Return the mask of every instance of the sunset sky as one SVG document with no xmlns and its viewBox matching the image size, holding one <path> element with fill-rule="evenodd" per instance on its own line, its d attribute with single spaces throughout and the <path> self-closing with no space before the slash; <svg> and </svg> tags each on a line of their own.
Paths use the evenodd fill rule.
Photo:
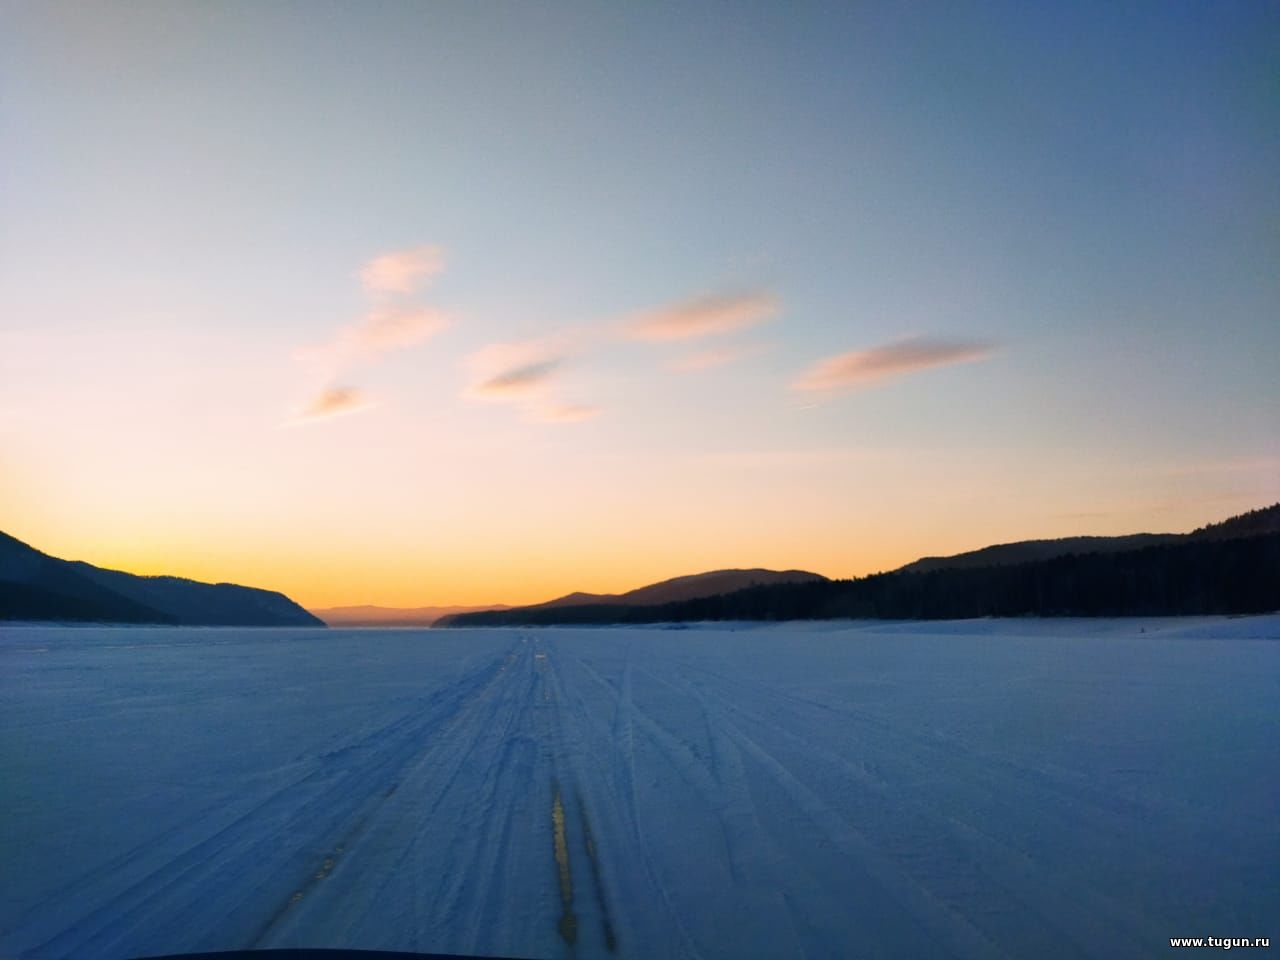
<svg viewBox="0 0 1280 960">
<path fill-rule="evenodd" d="M 305 605 L 528 602 L 575 590 L 618 591 L 673 575 L 731 566 L 797 567 L 845 577 L 1004 540 L 1186 529 L 1280 499 L 1280 5 L 1272 3 L 167 3 L 4 3 L 0 21 L 0 529 L 53 554 L 137 572 L 233 581 L 282 590 Z"/>
</svg>

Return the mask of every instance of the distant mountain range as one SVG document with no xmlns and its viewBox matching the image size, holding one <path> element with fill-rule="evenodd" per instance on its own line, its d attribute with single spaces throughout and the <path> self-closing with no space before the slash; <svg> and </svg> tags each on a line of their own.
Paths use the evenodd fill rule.
<svg viewBox="0 0 1280 960">
<path fill-rule="evenodd" d="M 577 592 L 539 604 L 531 605 L 529 609 L 544 609 L 589 604 L 612 605 L 646 605 L 681 601 L 717 595 L 757 585 L 826 581 L 827 577 L 814 573 L 797 570 L 779 571 L 757 568 L 747 569 L 727 569 L 677 577 L 641 587 L 621 594 L 597 594 Z"/>
<path fill-rule="evenodd" d="M 730 569 L 673 578 L 619 594 L 572 593 L 540 604 L 524 606 L 391 608 L 371 606 L 340 607 L 308 612 L 280 593 L 230 584 L 209 584 L 168 576 L 143 577 L 52 557 L 0 532 L 0 620 L 88 621 L 151 624 L 267 626 L 471 626 L 637 623 L 710 619 L 951 618 L 979 616 L 1246 613 L 1280 609 L 1280 503 L 1183 534 L 1137 534 L 1114 537 L 1079 537 L 1000 544 L 952 556 L 923 558 L 891 572 L 843 581 L 800 570 Z"/>
<path fill-rule="evenodd" d="M 509 605 L 473 606 L 430 606 L 410 608 L 397 608 L 368 605 L 310 609 L 311 613 L 332 627 L 366 627 L 373 626 L 396 627 L 414 627 L 431 626 L 444 617 L 455 614 L 472 612 L 509 609 Z"/>
<path fill-rule="evenodd" d="M 577 592 L 521 609 L 547 609 L 595 604 L 607 605 L 656 604 L 694 599 L 726 593 L 754 585 L 821 581 L 827 579 L 818 574 L 798 570 L 776 571 L 761 569 L 730 569 L 677 577 L 645 586 L 620 594 L 597 594 Z M 417 626 L 445 625 L 450 617 L 475 612 L 498 612 L 514 609 L 507 605 L 395 608 L 372 606 L 358 606 L 317 609 L 310 611 L 331 626 Z"/>
<path fill-rule="evenodd" d="M 1081 537 L 1002 544 L 946 558 L 925 558 L 892 572 L 836 582 L 812 575 L 805 581 L 761 584 L 707 596 L 652 602 L 590 599 L 451 616 L 439 622 L 443 626 L 641 623 L 736 619 L 747 620 L 819 619 L 850 617 L 912 619 L 1039 615 L 1163 615 L 1263 612 L 1280 609 L 1280 503 L 1184 534 L 1140 534 L 1117 537 Z"/>
<path fill-rule="evenodd" d="M 211 584 L 167 576 L 144 577 L 52 557 L 0 531 L 0 620 L 79 621 L 143 624 L 254 626 L 324 626 L 322 622 L 281 593 L 226 583 Z"/>
<path fill-rule="evenodd" d="M 1230 539 L 1259 534 L 1280 532 L 1280 503 L 1271 507 L 1258 509 L 1196 530 L 1187 534 L 1161 534 L 1143 533 L 1110 537 L 1089 536 L 1044 540 L 1031 540 L 991 546 L 947 557 L 926 557 L 903 566 L 897 572 L 922 572 L 934 570 L 1001 566 L 1048 559 L 1073 554 L 1080 555 L 1123 552 L 1147 547 L 1212 539 Z"/>
</svg>

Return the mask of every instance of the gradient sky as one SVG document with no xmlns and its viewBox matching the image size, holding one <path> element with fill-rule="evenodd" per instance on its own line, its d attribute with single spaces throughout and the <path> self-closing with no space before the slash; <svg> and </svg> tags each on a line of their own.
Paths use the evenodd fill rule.
<svg viewBox="0 0 1280 960">
<path fill-rule="evenodd" d="M 2 3 L 0 34 L 0 528 L 51 553 L 142 573 L 168 573 L 279 588 L 306 605 L 529 602 L 572 590 L 620 590 L 672 575 L 728 566 L 801 567 L 840 577 L 1010 539 L 1189 528 L 1280 499 L 1280 6 L 1267 2 L 806 4 L 636 3 Z"/>
</svg>

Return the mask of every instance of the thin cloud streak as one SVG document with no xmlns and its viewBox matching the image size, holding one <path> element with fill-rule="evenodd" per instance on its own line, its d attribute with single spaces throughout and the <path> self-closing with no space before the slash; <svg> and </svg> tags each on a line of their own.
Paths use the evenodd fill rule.
<svg viewBox="0 0 1280 960">
<path fill-rule="evenodd" d="M 335 376 L 354 364 L 373 359 L 388 352 L 413 346 L 426 341 L 449 326 L 449 319 L 442 311 L 427 307 L 400 306 L 379 308 L 371 311 L 359 320 L 339 330 L 326 343 L 302 350 L 303 357 L 318 367 L 325 376 Z"/>
<path fill-rule="evenodd" d="M 808 392 L 834 392 L 883 383 L 892 379 L 923 370 L 986 359 L 994 352 L 994 345 L 978 341 L 912 338 L 865 350 L 848 352 L 819 361 L 802 374 L 792 385 L 793 390 Z"/>
<path fill-rule="evenodd" d="M 625 325 L 623 333 L 631 339 L 655 341 L 688 340 L 733 333 L 772 319 L 779 312 L 779 304 L 775 296 L 766 292 L 748 294 L 707 296 L 674 304 L 636 317 Z"/>
<path fill-rule="evenodd" d="M 360 270 L 360 279 L 366 293 L 372 297 L 391 295 L 407 295 L 415 292 L 423 280 L 440 272 L 443 268 L 442 250 L 437 246 L 429 245 L 404 250 L 385 253 L 370 260 Z"/>
<path fill-rule="evenodd" d="M 500 395 L 526 393 L 539 388 L 552 379 L 563 361 L 560 357 L 527 364 L 504 371 L 475 386 L 475 392 L 479 394 Z"/>
<path fill-rule="evenodd" d="M 352 330 L 352 340 L 363 350 L 370 353 L 379 353 L 411 346 L 423 342 L 446 328 L 449 324 L 448 318 L 442 311 L 427 307 L 399 307 L 378 309 L 366 315 Z"/>
<path fill-rule="evenodd" d="M 438 309 L 413 303 L 408 295 L 414 294 L 425 279 L 443 269 L 442 251 L 436 246 L 421 247 L 382 254 L 367 262 L 360 271 L 360 279 L 371 308 L 359 319 L 340 328 L 325 342 L 298 350 L 297 357 L 310 368 L 312 382 L 324 385 L 314 401 L 291 422 L 310 422 L 364 409 L 369 405 L 356 388 L 335 386 L 334 381 L 347 375 L 351 368 L 368 363 L 390 352 L 404 349 L 423 343 L 450 325 L 449 317 Z"/>
<path fill-rule="evenodd" d="M 352 387 L 331 387 L 322 391 L 310 403 L 285 425 L 298 425 L 326 420 L 371 409 L 375 405 L 359 389 Z"/>
<path fill-rule="evenodd" d="M 474 400 L 509 404 L 519 409 L 524 420 L 533 423 L 560 423 L 579 422 L 598 415 L 599 408 L 565 401 L 560 395 L 559 384 L 568 355 L 566 345 L 561 339 L 509 344 L 493 344 L 478 351 L 465 362 L 471 373 L 472 383 L 463 390 L 464 397 Z"/>
</svg>

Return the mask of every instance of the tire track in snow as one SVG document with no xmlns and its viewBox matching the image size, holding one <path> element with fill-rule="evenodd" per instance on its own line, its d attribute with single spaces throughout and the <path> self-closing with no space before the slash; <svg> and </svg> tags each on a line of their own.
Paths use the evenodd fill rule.
<svg viewBox="0 0 1280 960">
<path fill-rule="evenodd" d="M 395 809 L 378 810 L 364 838 L 376 850 L 400 848 L 399 856 L 374 871 L 334 877 L 343 880 L 340 900 L 337 889 L 324 902 L 311 908 L 353 919 L 364 915 L 377 904 L 394 897 L 407 878 L 411 891 L 408 904 L 413 916 L 411 947 L 467 951 L 483 935 L 482 915 L 498 884 L 497 849 L 488 830 L 504 776 L 510 776 L 510 757 L 522 743 L 510 735 L 527 699 L 511 687 L 520 661 L 519 648 L 508 651 L 493 683 L 436 733 L 435 740 L 405 772 L 397 798 L 404 798 Z M 473 769 L 472 760 L 483 755 L 494 747 L 495 761 L 484 766 L 484 778 L 476 795 L 457 805 L 471 820 L 448 831 L 449 849 L 430 851 L 421 844 L 424 830 L 444 813 L 446 802 L 459 800 L 455 789 Z M 272 943 L 287 942 L 293 929 L 323 927 L 330 917 L 298 916 L 267 939 Z M 358 847 L 348 859 L 347 871 L 365 869 Z M 441 873 L 427 868 L 427 864 L 454 864 L 453 869 Z M 422 885 L 426 877 L 435 877 L 435 888 Z M 488 849 L 487 866 L 479 865 Z"/>
<path fill-rule="evenodd" d="M 287 915 L 290 909 L 306 898 L 322 880 L 326 880 L 336 865 L 338 855 L 354 851 L 372 821 L 382 813 L 384 806 L 398 791 L 402 780 L 396 780 L 379 797 L 375 795 L 372 807 L 356 822 L 334 847 L 335 855 L 325 857 L 317 871 L 305 879 L 302 885 L 283 902 L 272 917 L 249 942 L 249 948 L 260 946 Z M 480 705 L 500 687 L 505 671 L 512 661 L 513 653 L 504 650 L 501 656 L 502 662 L 473 696 L 460 702 L 456 711 L 444 720 L 435 731 L 438 741 L 443 741 L 477 711 Z M 400 779 L 406 779 L 428 762 L 439 743 L 427 747 L 411 757 L 400 769 Z M 433 724 L 427 727 L 417 726 L 406 737 L 406 743 L 415 747 L 425 729 L 433 729 Z M 486 670 L 491 669 L 492 664 L 487 664 Z"/>
<path fill-rule="evenodd" d="M 851 826 L 792 775 L 790 771 L 718 713 L 720 727 L 737 749 L 758 762 L 786 792 L 792 801 L 821 832 L 849 858 L 849 862 L 861 865 L 881 890 L 901 904 L 905 915 L 914 916 L 935 928 L 951 931 L 946 942 L 953 947 L 956 942 L 967 944 L 969 956 L 1006 956 L 965 918 L 953 912 L 882 853 L 868 838 Z M 671 766 L 691 785 L 696 785 L 709 797 L 720 796 L 720 784 L 712 779 L 711 764 L 654 718 L 636 711 L 640 728 L 671 756 L 681 758 Z M 797 874 L 812 875 L 807 901 L 824 901 L 830 899 L 819 874 L 809 874 L 810 866 L 787 855 L 794 868 L 786 879 L 787 886 L 797 887 Z M 661 678 L 645 670 L 647 676 L 698 701 L 702 694 L 682 682 Z M 796 909 L 790 898 L 782 896 L 780 900 L 789 928 L 798 943 L 799 937 Z M 770 840 L 760 844 L 769 835 L 762 831 L 751 842 L 779 851 L 783 850 Z M 848 948 L 848 943 L 828 945 L 829 950 L 838 953 Z M 826 911 L 831 917 L 844 914 L 837 904 Z M 779 888 L 776 879 L 770 888 Z"/>
<path fill-rule="evenodd" d="M 617 948 L 617 941 L 599 862 L 598 854 L 585 803 L 580 795 L 577 799 L 581 815 L 581 823 L 587 854 L 590 862 L 594 888 L 598 905 L 601 911 L 603 932 L 606 949 L 610 952 L 615 952 Z"/>
<path fill-rule="evenodd" d="M 704 758 L 688 744 L 647 713 L 635 710 L 636 723 L 649 741 L 661 751 L 677 774 L 702 797 L 719 823 L 724 857 L 735 887 L 741 884 L 749 892 L 767 891 L 781 913 L 795 955 L 804 956 L 794 905 L 780 890 L 780 879 L 765 867 L 768 862 L 781 862 L 785 855 L 774 839 L 763 830 L 748 789 L 737 749 L 728 742 L 715 724 L 711 713 L 699 702 L 712 744 L 712 755 Z M 616 699 L 620 693 L 588 665 L 579 661 L 579 665 L 596 684 Z M 808 889 L 808 900 L 826 901 L 830 896 L 815 877 Z M 679 690 L 650 671 L 638 668 L 640 673 L 671 689 Z M 750 926 L 761 921 L 761 917 L 753 915 L 746 921 Z M 733 840 L 734 835 L 750 837 L 740 843 Z M 832 912 L 840 911 L 840 904 L 832 902 Z M 735 831 L 731 824 L 731 816 L 740 825 Z M 749 825 L 741 826 L 744 819 Z"/>
<path fill-rule="evenodd" d="M 593 901 L 583 906 L 598 931 L 605 953 L 625 952 L 625 917 L 619 917 L 613 905 L 619 902 L 648 902 L 653 899 L 634 890 L 627 897 L 610 895 L 610 877 L 624 877 L 626 872 L 615 869 L 609 857 L 624 856 L 641 863 L 647 874 L 649 895 L 655 892 L 670 906 L 648 860 L 648 852 L 636 842 L 635 818 L 620 814 L 609 817 L 610 800 L 620 799 L 617 792 L 619 758 L 614 751 L 613 791 L 607 780 L 601 780 L 598 765 L 584 761 L 585 739 L 593 725 L 579 697 L 569 697 L 562 672 L 567 665 L 583 666 L 580 662 L 562 656 L 552 644 L 548 651 L 545 674 L 553 707 L 558 782 L 573 784 L 572 794 L 562 793 L 571 862 L 576 859 L 580 864 L 579 876 L 590 874 Z M 678 915 L 670 914 L 677 939 L 687 956 L 699 956 Z M 627 716 L 615 712 L 609 742 L 613 743 L 613 733 L 629 737 Z M 603 832 L 596 828 L 607 823 L 624 824 L 629 836 L 619 838 L 615 828 Z M 573 823 L 575 806 L 581 842 L 567 826 Z M 626 839 L 625 847 L 613 841 Z M 566 736 L 566 730 L 573 731 L 572 740 Z M 621 687 L 627 688 L 625 676 Z"/>
<path fill-rule="evenodd" d="M 519 728 L 529 722 L 528 710 L 533 694 L 533 671 L 522 669 L 529 661 L 516 648 L 503 667 L 504 682 L 495 693 L 494 711 L 474 726 L 468 756 L 491 747 L 495 760 L 486 766 L 478 795 L 466 804 L 467 820 L 455 834 L 454 843 L 443 861 L 464 864 L 450 872 L 440 912 L 456 930 L 461 951 L 468 954 L 494 952 L 480 948 L 491 913 L 506 906 L 502 897 L 506 876 L 501 863 L 509 848 L 516 812 L 511 801 L 526 792 L 530 771 L 521 776 L 530 746 L 529 738 L 518 735 Z"/>
<path fill-rule="evenodd" d="M 1002 957 L 1009 956 L 966 918 L 935 897 L 930 890 L 901 869 L 864 833 L 851 825 L 791 772 L 786 766 L 731 724 L 724 724 L 727 734 L 769 774 L 791 799 L 799 811 L 812 822 L 847 856 L 853 858 L 884 892 L 902 905 L 905 913 L 932 930 L 937 948 L 951 952 L 959 947 L 965 955 L 976 957 Z"/>
<path fill-rule="evenodd" d="M 606 793 L 619 803 L 615 821 L 620 823 L 626 848 L 621 851 L 613 850 L 614 855 L 627 855 L 643 867 L 644 891 L 632 890 L 625 902 L 652 902 L 655 897 L 663 906 L 677 945 L 689 957 L 702 957 L 703 953 L 661 875 L 641 823 L 641 806 L 635 776 L 636 726 L 652 741 L 656 736 L 663 751 L 686 752 L 690 762 L 672 765 L 683 776 L 700 761 L 686 746 L 663 735 L 646 714 L 634 708 L 632 693 L 635 672 L 633 648 L 629 642 L 621 678 L 616 688 L 580 658 L 570 661 L 578 672 L 605 692 L 614 703 L 614 718 L 605 733 L 612 758 L 614 790 Z M 584 709 L 575 710 L 577 724 L 584 731 L 596 725 Z M 607 867 L 600 856 L 596 866 L 603 880 Z M 619 918 L 619 927 L 626 918 Z M 673 949 L 669 946 L 663 952 Z"/>
<path fill-rule="evenodd" d="M 1086 955 L 1097 942 L 1139 942 L 1156 939 L 1146 931 L 1135 928 L 1131 919 L 1086 887 L 1066 888 L 1024 851 L 966 821 L 923 804 L 866 769 L 790 731 L 785 724 L 774 723 L 743 708 L 737 699 L 730 699 L 713 691 L 710 695 L 719 700 L 726 716 L 732 714 L 755 724 L 770 735 L 789 741 L 801 752 L 805 752 L 857 781 L 860 787 L 882 797 L 887 807 L 909 810 L 912 818 L 964 846 L 962 859 L 967 863 L 996 856 L 1001 861 L 994 875 L 1001 877 L 1006 896 L 1029 914 L 1038 918 L 1055 942 L 1063 946 L 1070 944 Z M 932 891 L 928 894 L 953 915 L 964 918 L 965 914 Z M 757 746 L 800 784 L 800 779 L 754 740 Z M 742 728 L 726 720 L 726 728 L 741 737 L 749 737 Z M 1045 911 L 1044 904 L 1055 904 L 1054 911 Z M 1065 905 L 1073 907 L 1069 915 L 1062 913 Z"/>
<path fill-rule="evenodd" d="M 738 678 L 726 677 L 700 665 L 686 664 L 687 668 L 711 677 L 724 686 L 740 688 L 754 700 L 767 699 L 800 708 L 813 708 L 834 715 L 844 723 L 855 722 L 873 729 L 886 741 L 892 741 L 903 749 L 895 751 L 895 756 L 902 759 L 925 754 L 937 761 L 954 761 L 958 756 L 966 759 L 965 769 L 983 774 L 993 781 L 992 791 L 996 796 L 1018 788 L 1037 790 L 1058 801 L 1050 807 L 1068 807 L 1083 803 L 1093 808 L 1092 822 L 1113 822 L 1116 836 L 1127 836 L 1129 822 L 1153 813 L 1136 801 L 1123 799 L 1100 789 L 1079 774 L 1047 766 L 1039 768 L 1018 764 L 1001 755 L 975 749 L 961 740 L 940 734 L 912 732 L 874 714 L 846 707 L 840 708 L 772 687 L 750 685 Z M 1205 811 L 1198 808 L 1170 807 L 1171 801 L 1164 800 L 1160 812 L 1167 817 L 1174 808 L 1194 831 L 1202 821 Z M 759 722 L 782 728 L 790 725 L 757 714 Z M 922 769 L 934 767 L 935 760 L 922 758 L 919 763 Z"/>
<path fill-rule="evenodd" d="M 427 729 L 466 708 L 497 677 L 497 663 L 490 662 L 471 672 L 459 689 L 435 690 L 423 700 L 428 707 L 440 707 L 425 719 L 410 715 L 385 724 L 352 744 L 320 756 L 317 769 L 260 800 L 227 824 L 175 855 L 54 936 L 31 948 L 30 953 L 52 956 L 83 956 L 91 944 L 95 954 L 143 952 L 127 947 L 134 932 L 156 927 L 155 917 L 188 916 L 187 938 L 198 941 L 202 929 L 220 929 L 224 939 L 228 915 L 225 903 L 214 915 L 202 907 L 205 892 L 237 890 L 236 878 L 265 859 L 288 859 L 305 869 L 305 838 L 340 830 L 342 822 L 384 798 L 366 793 L 368 781 L 383 784 L 376 789 L 383 792 L 401 768 L 413 759 L 414 736 L 403 736 Z M 230 916 L 261 902 L 264 890 L 244 891 Z M 297 804 L 295 793 L 305 787 L 313 788 L 307 799 Z M 254 830 L 270 819 L 282 820 L 269 831 Z M 281 838 L 292 841 L 293 852 L 279 852 Z M 341 767 L 338 761 L 358 758 L 353 765 Z"/>
<path fill-rule="evenodd" d="M 651 672 L 645 671 L 653 680 L 690 697 L 698 705 L 712 750 L 706 764 L 717 789 L 707 796 L 717 810 L 725 845 L 726 857 L 734 882 L 751 892 L 767 891 L 781 913 L 795 956 L 806 956 L 797 918 L 796 906 L 783 890 L 784 882 L 769 865 L 791 859 L 764 826 L 752 796 L 740 749 L 726 734 L 718 714 L 710 708 L 704 696 L 690 687 L 683 689 Z M 810 905 L 830 899 L 815 876 L 806 897 Z M 789 878 L 795 887 L 796 878 L 793 873 Z"/>
<path fill-rule="evenodd" d="M 961 945 L 965 955 L 979 957 L 1003 957 L 1008 955 L 980 929 L 902 867 L 883 849 L 813 791 L 785 764 L 728 718 L 730 714 L 745 713 L 736 700 L 726 698 L 712 691 L 709 695 L 720 702 L 719 726 L 741 754 L 752 759 L 790 798 L 793 804 L 833 843 L 863 868 L 883 892 L 899 903 L 904 911 L 931 930 L 937 947 L 950 951 Z M 809 740 L 797 737 L 778 727 L 769 726 L 774 732 L 786 734 L 803 751 L 825 754 L 825 759 L 845 768 L 853 769 L 844 758 L 821 751 Z M 683 690 L 706 706 L 705 687 L 695 687 L 682 680 L 664 679 L 665 684 Z M 911 801 L 899 792 L 885 791 L 887 784 L 872 781 L 863 774 L 860 783 L 886 793 L 887 798 L 898 806 Z M 756 700 L 767 689 L 763 687 L 753 691 Z M 797 869 L 806 869 L 804 865 L 792 859 Z"/>
<path fill-rule="evenodd" d="M 567 819 L 560 780 L 563 773 L 570 773 L 568 761 L 568 745 L 565 738 L 562 711 L 563 693 L 550 650 L 541 649 L 533 656 L 543 688 L 542 715 L 548 719 L 545 741 L 551 768 L 551 798 L 550 819 L 552 827 L 552 853 L 560 902 L 560 915 L 556 923 L 556 931 L 566 948 L 569 958 L 575 956 L 578 940 L 579 920 L 574 907 L 574 891 Z"/>
<path fill-rule="evenodd" d="M 961 847 L 956 861 L 973 863 L 994 858 L 1000 861 L 994 873 L 1007 898 L 1041 923 L 1058 944 L 1073 944 L 1084 954 L 1097 942 L 1159 942 L 1160 929 L 1149 929 L 1090 885 L 1086 877 L 1075 883 L 1063 883 L 1054 870 L 1034 858 L 1027 850 L 974 822 L 907 793 L 867 767 L 792 732 L 791 725 L 745 709 L 739 699 L 712 691 L 726 712 L 809 755 L 857 782 L 861 788 L 883 798 L 886 809 L 909 810 L 913 818 Z M 1004 761 L 993 772 L 978 754 L 964 767 L 970 788 L 983 792 L 983 808 L 1005 811 L 1008 818 L 1020 812 L 1009 800 L 1011 786 L 998 782 L 1007 765 Z M 940 750 L 934 738 L 913 737 L 877 722 L 876 733 L 906 747 L 899 759 L 905 762 L 921 744 Z M 926 758 L 912 761 L 923 771 L 947 759 L 940 752 L 932 765 Z M 1052 810 L 1055 804 L 1031 801 L 1030 805 L 1039 810 Z M 1088 819 L 1091 824 L 1110 810 L 1096 810 Z M 997 781 L 992 787 L 976 779 L 975 773 Z M 1039 786 L 1038 778 L 1018 778 L 1016 782 Z M 753 703 L 774 692 L 759 690 Z M 1075 794 L 1067 793 L 1060 800 L 1078 801 Z M 784 693 L 776 696 L 789 701 L 798 699 Z M 851 719 L 862 719 L 860 715 L 846 714 Z M 984 887 L 996 881 L 985 878 Z"/>
</svg>

